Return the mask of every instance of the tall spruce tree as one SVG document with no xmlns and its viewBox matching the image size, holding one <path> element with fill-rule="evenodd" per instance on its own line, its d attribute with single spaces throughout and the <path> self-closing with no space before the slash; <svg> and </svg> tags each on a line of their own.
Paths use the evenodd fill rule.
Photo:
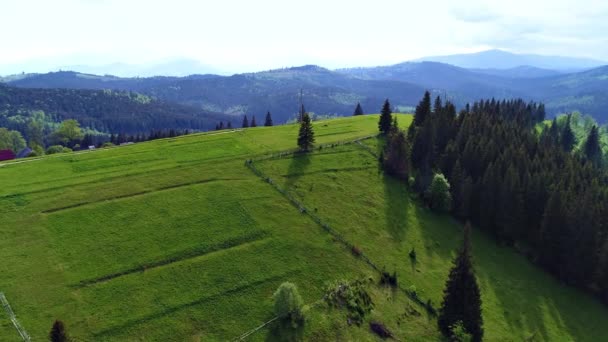
<svg viewBox="0 0 608 342">
<path fill-rule="evenodd" d="M 407 179 L 409 172 L 409 149 L 407 140 L 404 133 L 401 131 L 397 131 L 390 134 L 383 156 L 384 160 L 383 161 L 384 169 L 390 174 L 403 179 Z"/>
<path fill-rule="evenodd" d="M 268 111 L 265 118 L 264 126 L 268 127 L 273 126 L 273 122 L 270 111 Z"/>
<path fill-rule="evenodd" d="M 357 103 L 357 105 L 353 114 L 354 116 L 363 115 L 364 113 L 362 108 L 360 104 L 361 103 Z"/>
<path fill-rule="evenodd" d="M 257 127 L 257 125 L 256 121 L 255 116 L 252 116 L 252 121 L 251 119 L 250 127 Z"/>
<path fill-rule="evenodd" d="M 413 124 L 417 127 L 422 126 L 431 113 L 431 99 L 429 91 L 425 91 L 424 97 L 417 106 L 415 112 Z"/>
<path fill-rule="evenodd" d="M 386 99 L 383 105 L 378 125 L 379 129 L 379 131 L 383 134 L 387 134 L 390 130 L 392 122 L 392 115 L 391 106 L 389 100 L 390 99 Z"/>
<path fill-rule="evenodd" d="M 561 145 L 564 150 L 568 152 L 571 152 L 576 143 L 576 139 L 571 127 L 571 115 L 570 113 L 567 117 L 566 121 L 562 130 L 560 139 Z"/>
<path fill-rule="evenodd" d="M 301 151 L 308 151 L 312 148 L 315 141 L 313 128 L 310 117 L 308 113 L 304 113 L 300 126 L 297 143 Z"/>
<path fill-rule="evenodd" d="M 481 298 L 471 259 L 471 227 L 468 222 L 464 228 L 464 234 L 462 246 L 459 253 L 454 261 L 454 265 L 450 272 L 444 292 L 444 297 L 439 311 L 438 324 L 440 330 L 446 337 L 452 337 L 452 328 L 460 321 L 468 334 L 470 334 L 475 342 L 481 341 L 483 337 L 483 321 L 481 313 Z"/>
<path fill-rule="evenodd" d="M 242 127 L 244 128 L 248 128 L 249 126 L 248 120 L 246 115 L 244 115 L 242 123 Z"/>
<path fill-rule="evenodd" d="M 585 157 L 595 165 L 598 166 L 601 164 L 602 158 L 602 151 L 600 146 L 599 137 L 598 127 L 594 125 L 591 129 L 588 135 L 585 143 L 584 148 Z"/>
<path fill-rule="evenodd" d="M 64 325 L 62 321 L 56 319 L 49 334 L 49 340 L 52 342 L 67 342 L 69 339 Z"/>
</svg>

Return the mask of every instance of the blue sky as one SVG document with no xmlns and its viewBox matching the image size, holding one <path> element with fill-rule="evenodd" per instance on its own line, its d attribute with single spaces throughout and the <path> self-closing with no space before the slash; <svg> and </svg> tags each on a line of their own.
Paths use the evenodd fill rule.
<svg viewBox="0 0 608 342">
<path fill-rule="evenodd" d="M 143 64 L 175 58 L 195 59 L 225 72 L 242 72 L 306 64 L 318 64 L 329 68 L 391 64 L 424 56 L 479 51 L 491 48 L 500 48 L 516 52 L 589 57 L 608 61 L 608 0 L 554 0 L 464 1 L 432 0 L 422 1 L 400 0 L 349 1 L 317 0 L 296 1 L 284 0 L 173 0 L 169 1 L 141 0 L 3 0 L 0 6 L 0 75 L 14 67 L 28 72 L 79 64 L 100 65 L 116 62 Z"/>
</svg>

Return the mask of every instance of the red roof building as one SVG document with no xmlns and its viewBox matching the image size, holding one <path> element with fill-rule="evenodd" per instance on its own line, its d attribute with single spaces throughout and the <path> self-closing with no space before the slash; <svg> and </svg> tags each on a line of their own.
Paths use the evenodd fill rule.
<svg viewBox="0 0 608 342">
<path fill-rule="evenodd" d="M 10 160 L 15 159 L 15 153 L 11 150 L 0 150 L 0 161 Z"/>
</svg>

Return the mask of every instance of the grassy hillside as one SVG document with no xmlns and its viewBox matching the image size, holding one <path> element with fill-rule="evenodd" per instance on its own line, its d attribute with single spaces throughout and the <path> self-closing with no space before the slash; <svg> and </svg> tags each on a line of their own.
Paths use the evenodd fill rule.
<svg viewBox="0 0 608 342">
<path fill-rule="evenodd" d="M 460 236 L 460 225 L 446 217 L 436 216 L 418 205 L 404 185 L 379 173 L 373 152 L 381 143 L 374 137 L 355 144 L 326 147 L 306 156 L 287 156 L 255 161 L 255 166 L 307 208 L 302 214 L 287 198 L 248 169 L 244 161 L 294 148 L 297 125 L 199 134 L 74 155 L 50 156 L 33 162 L 0 164 L 0 218 L 0 259 L 0 291 L 4 292 L 22 325 L 35 340 L 44 340 L 54 319 L 63 319 L 77 340 L 230 340 L 272 318 L 272 292 L 284 281 L 296 282 L 306 303 L 313 304 L 323 296 L 326 281 L 373 278 L 370 292 L 376 307 L 368 319 L 383 321 L 400 340 L 439 340 L 435 319 L 403 293 L 378 286 L 378 273 L 310 218 L 319 217 L 381 267 L 397 271 L 401 288 L 414 289 L 424 301 L 430 298 L 436 307 Z M 511 250 L 496 246 L 489 237 L 474 235 L 474 254 L 483 296 L 487 340 L 520 340 L 530 337 L 540 341 L 594 341 L 608 339 L 604 326 L 608 319 L 608 310 L 587 296 L 559 284 Z M 375 340 L 366 324 L 360 327 L 347 325 L 345 312 L 319 305 L 310 307 L 307 322 L 299 334 L 307 340 Z M 377 115 L 314 122 L 318 144 L 327 144 L 372 135 L 377 132 Z M 19 341 L 19 336 L 4 313 L 0 311 L 0 341 Z M 248 337 L 252 340 L 275 340 L 280 333 L 273 324 Z M 419 261 L 412 265 L 407 253 L 415 247 Z M 400 127 L 406 127 L 412 117 L 400 115 Z"/>
</svg>

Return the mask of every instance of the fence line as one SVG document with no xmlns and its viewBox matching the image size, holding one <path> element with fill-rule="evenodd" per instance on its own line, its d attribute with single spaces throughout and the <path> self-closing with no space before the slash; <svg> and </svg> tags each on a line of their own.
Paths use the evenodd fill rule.
<svg viewBox="0 0 608 342">
<path fill-rule="evenodd" d="M 245 165 L 255 174 L 271 186 L 280 193 L 293 205 L 302 213 L 310 217 L 316 223 L 320 226 L 334 238 L 354 253 L 356 246 L 349 242 L 339 233 L 326 223 L 319 217 L 306 208 L 303 203 L 298 200 L 286 190 L 277 185 L 272 179 L 266 175 L 253 164 L 257 161 L 271 160 L 293 155 L 301 152 L 299 151 L 289 150 L 254 159 L 249 159 L 245 161 Z M 425 302 L 418 294 L 400 286 L 397 287 L 406 294 L 411 300 L 424 307 L 430 315 L 436 316 L 436 312 L 430 301 Z M 352 140 L 329 144 L 321 145 L 321 148 L 335 147 L 354 143 L 368 150 L 373 156 L 377 157 L 376 153 L 370 148 L 359 142 L 376 136 L 372 135 Z M 362 251 L 356 250 L 357 257 L 361 259 L 376 271 L 382 275 L 385 271 L 379 267 L 368 257 Z"/>
<path fill-rule="evenodd" d="M 1 302 L 4 309 L 8 315 L 13 324 L 17 330 L 19 334 L 24 341 L 29 342 L 32 340 L 25 330 L 20 324 L 17 319 L 8 302 L 4 294 L 5 293 L 0 292 L 0 302 Z"/>
</svg>

